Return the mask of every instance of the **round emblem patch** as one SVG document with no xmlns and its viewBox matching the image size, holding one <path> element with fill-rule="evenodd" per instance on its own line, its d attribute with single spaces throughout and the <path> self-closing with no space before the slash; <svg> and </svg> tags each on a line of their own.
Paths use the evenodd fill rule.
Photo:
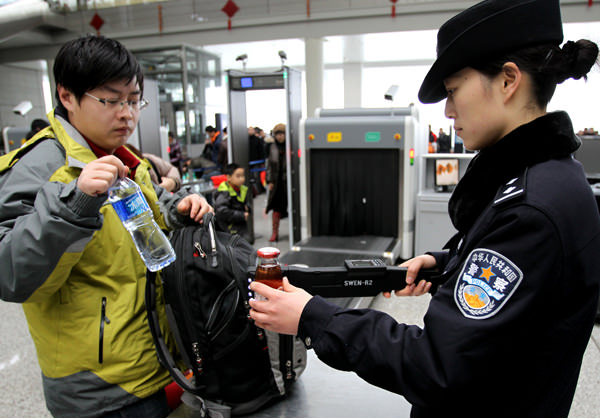
<svg viewBox="0 0 600 418">
<path fill-rule="evenodd" d="M 463 297 L 466 303 L 470 308 L 475 309 L 480 309 L 484 308 L 489 305 L 490 301 L 489 297 L 481 287 L 473 285 L 467 285 L 463 287 Z"/>
<path fill-rule="evenodd" d="M 512 295 L 520 283 L 523 277 L 523 273 L 514 263 L 504 256 L 492 250 L 479 248 L 472 251 L 464 265 L 456 284 L 454 295 L 456 303 L 465 317 L 476 319 L 484 319 L 495 315 Z"/>
</svg>

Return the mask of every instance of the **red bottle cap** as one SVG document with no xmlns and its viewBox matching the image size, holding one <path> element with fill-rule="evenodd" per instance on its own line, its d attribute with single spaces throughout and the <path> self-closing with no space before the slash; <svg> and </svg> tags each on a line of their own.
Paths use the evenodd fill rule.
<svg viewBox="0 0 600 418">
<path fill-rule="evenodd" d="M 280 254 L 280 250 L 274 247 L 264 247 L 257 250 L 257 255 L 262 258 L 268 258 L 266 259 L 274 258 L 278 257 Z"/>
</svg>

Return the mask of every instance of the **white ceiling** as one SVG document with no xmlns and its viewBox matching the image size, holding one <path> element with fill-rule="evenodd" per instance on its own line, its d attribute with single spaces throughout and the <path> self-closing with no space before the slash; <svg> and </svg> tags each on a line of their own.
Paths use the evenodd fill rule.
<svg viewBox="0 0 600 418">
<path fill-rule="evenodd" d="M 268 41 L 255 47 L 245 46 L 246 51 L 231 54 L 248 53 L 249 61 L 258 59 L 260 52 L 266 44 L 273 50 L 285 49 L 289 59 L 287 64 L 291 65 L 304 54 L 302 41 L 306 38 L 326 38 L 326 62 L 341 61 L 341 48 L 347 36 L 373 34 L 362 38 L 365 58 L 377 49 L 371 45 L 384 46 L 390 61 L 396 62 L 405 56 L 404 47 L 414 41 L 400 34 L 407 31 L 436 30 L 446 20 L 457 12 L 476 3 L 476 1 L 436 0 L 396 0 L 396 18 L 391 16 L 391 0 L 236 0 L 239 10 L 232 19 L 232 30 L 227 30 L 227 17 L 221 9 L 227 0 L 175 0 L 137 4 L 130 0 L 110 0 L 126 5 L 119 7 L 93 9 L 94 1 L 79 0 L 79 4 L 88 5 L 89 9 L 63 13 L 52 11 L 44 0 L 17 0 L 0 7 L 0 63 L 46 59 L 52 59 L 60 45 L 71 38 L 95 31 L 89 23 L 96 12 L 106 21 L 100 31 L 103 35 L 118 39 L 131 49 L 138 49 L 186 44 L 224 51 L 232 44 L 231 49 L 237 49 L 256 41 Z M 600 22 L 600 4 L 588 7 L 587 0 L 562 0 L 561 5 L 564 22 Z M 77 4 L 77 0 L 65 0 L 53 3 L 59 10 L 66 5 L 72 8 Z M 432 59 L 429 47 L 422 55 L 423 59 Z M 422 32 L 425 37 L 435 36 L 435 32 Z M 104 0 L 95 0 L 100 4 L 111 3 Z M 162 31 L 160 25 L 159 12 L 162 14 Z M 275 55 L 274 59 L 279 65 L 279 58 Z"/>
</svg>

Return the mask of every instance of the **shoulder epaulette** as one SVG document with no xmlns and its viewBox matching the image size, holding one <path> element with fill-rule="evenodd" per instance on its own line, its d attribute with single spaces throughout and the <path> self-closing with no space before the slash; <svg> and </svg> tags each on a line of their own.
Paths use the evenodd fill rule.
<svg viewBox="0 0 600 418">
<path fill-rule="evenodd" d="M 494 199 L 493 207 L 507 202 L 512 201 L 524 195 L 526 191 L 526 185 L 527 169 L 525 169 L 521 175 L 512 179 L 504 185 L 500 187 Z"/>
</svg>

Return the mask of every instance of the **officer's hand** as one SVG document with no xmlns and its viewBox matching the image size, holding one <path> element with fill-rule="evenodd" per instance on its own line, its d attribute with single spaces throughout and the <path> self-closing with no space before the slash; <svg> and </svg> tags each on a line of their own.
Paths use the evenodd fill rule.
<svg viewBox="0 0 600 418">
<path fill-rule="evenodd" d="M 109 188 L 113 185 L 117 178 L 126 176 L 129 170 L 118 158 L 113 155 L 108 155 L 88 163 L 82 170 L 77 181 L 77 187 L 84 193 L 90 196 L 97 196 L 107 193 Z"/>
<path fill-rule="evenodd" d="M 283 287 L 279 289 L 274 289 L 262 283 L 254 282 L 250 283 L 250 289 L 258 294 L 263 296 L 268 300 L 250 300 L 250 315 L 258 327 L 279 333 L 291 335 L 297 335 L 300 318 L 304 308 L 312 296 L 303 289 L 295 287 L 289 283 L 288 279 L 284 276 L 283 281 Z"/>
<path fill-rule="evenodd" d="M 181 201 L 177 205 L 177 211 L 183 215 L 187 215 L 196 222 L 201 223 L 202 219 L 205 214 L 209 212 L 214 213 L 214 210 L 211 205 L 209 205 L 206 199 L 200 195 L 196 194 L 190 194 L 181 199 Z"/>
<path fill-rule="evenodd" d="M 396 296 L 419 296 L 429 292 L 431 288 L 432 284 L 433 283 L 422 280 L 417 284 L 414 283 L 421 268 L 433 268 L 438 264 L 433 256 L 427 254 L 423 254 L 406 261 L 399 266 L 402 267 L 407 267 L 406 286 L 403 290 L 395 291 Z M 391 292 L 383 292 L 383 296 L 387 298 L 391 296 Z"/>
</svg>

